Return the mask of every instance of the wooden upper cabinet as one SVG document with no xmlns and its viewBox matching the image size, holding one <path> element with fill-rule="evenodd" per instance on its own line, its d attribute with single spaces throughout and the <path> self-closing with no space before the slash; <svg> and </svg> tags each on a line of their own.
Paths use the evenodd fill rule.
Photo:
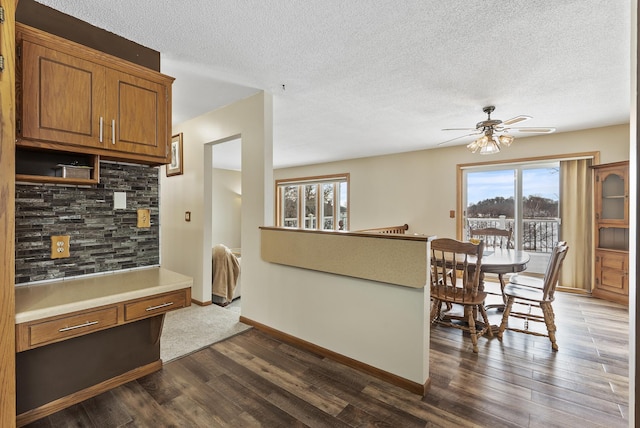
<svg viewBox="0 0 640 428">
<path fill-rule="evenodd" d="M 166 124 L 168 96 L 167 89 L 165 85 L 115 70 L 107 70 L 107 100 L 110 136 L 109 143 L 114 150 L 161 157 L 165 158 L 168 154 L 168 128 Z"/>
<path fill-rule="evenodd" d="M 51 49 L 25 40 L 22 46 L 22 104 L 21 137 L 28 139 L 56 142 L 72 145 L 103 148 L 104 142 L 100 124 L 100 112 L 104 112 L 105 98 L 105 68 L 92 62 Z"/>
<path fill-rule="evenodd" d="M 104 159 L 121 160 L 153 164 L 164 164 L 170 161 L 169 151 L 171 122 L 171 86 L 173 78 L 27 26 L 17 24 L 17 41 L 20 51 L 17 86 L 19 127 L 17 144 L 26 147 L 58 150 L 100 155 Z"/>
<path fill-rule="evenodd" d="M 605 167 L 596 168 L 595 173 L 595 191 L 596 213 L 596 219 L 599 223 L 627 225 L 629 221 L 629 205 L 628 200 L 629 196 L 628 163 L 623 163 Z"/>
</svg>

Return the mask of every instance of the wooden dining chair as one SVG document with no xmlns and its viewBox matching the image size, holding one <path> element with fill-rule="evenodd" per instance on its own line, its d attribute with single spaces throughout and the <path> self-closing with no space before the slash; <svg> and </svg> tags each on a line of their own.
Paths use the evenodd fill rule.
<svg viewBox="0 0 640 428">
<path fill-rule="evenodd" d="M 475 238 L 484 240 L 485 244 L 485 248 L 491 247 L 506 248 L 513 248 L 513 243 L 511 242 L 513 231 L 511 227 L 508 229 L 501 229 L 492 227 L 488 228 L 476 229 L 469 227 L 469 239 Z"/>
<path fill-rule="evenodd" d="M 480 282 L 481 262 L 484 244 L 474 244 L 447 238 L 442 238 L 431 241 L 431 264 L 432 268 L 431 283 L 431 296 L 433 303 L 431 314 L 431 322 L 468 331 L 471 337 L 474 353 L 478 352 L 478 338 L 487 333 L 493 337 L 486 311 L 484 307 L 485 293 L 478 290 Z M 463 316 L 454 316 L 449 310 L 446 314 L 442 310 L 442 304 L 453 305 L 461 305 L 463 309 Z M 479 311 L 483 320 L 482 324 L 476 323 Z"/>
<path fill-rule="evenodd" d="M 555 317 L 552 305 L 561 267 L 568 251 L 568 245 L 557 246 L 551 261 L 551 265 L 545 276 L 543 287 L 541 288 L 510 283 L 505 287 L 504 293 L 507 300 L 497 338 L 502 341 L 504 331 L 509 330 L 539 336 L 548 337 L 551 342 L 552 350 L 557 351 L 558 347 L 555 334 L 557 329 L 555 323 Z M 544 322 L 546 329 L 546 334 L 530 329 L 529 322 Z M 509 325 L 509 317 L 517 318 L 523 320 L 522 328 Z M 518 309 L 514 311 L 515 304 Z"/>
<path fill-rule="evenodd" d="M 511 240 L 513 232 L 512 228 L 507 229 L 491 228 L 474 229 L 469 226 L 469 235 L 470 239 L 479 239 L 483 240 L 485 244 L 485 248 L 491 247 L 496 248 L 503 248 L 508 249 L 513 247 Z M 505 282 L 503 274 L 497 274 L 498 280 L 500 284 L 500 295 L 503 299 L 503 303 L 506 303 L 503 292 L 505 287 Z M 491 307 L 496 307 L 503 308 L 502 304 L 497 305 L 491 305 Z M 496 292 L 488 291 L 488 294 L 497 295 L 499 294 Z"/>
<path fill-rule="evenodd" d="M 553 249 L 551 254 L 543 277 L 537 277 L 523 273 L 512 274 L 509 278 L 509 283 L 517 284 L 522 286 L 526 286 L 540 289 L 544 288 L 544 284 L 545 278 L 551 273 L 556 255 L 556 252 L 562 247 L 567 245 L 566 241 L 559 241 Z"/>
</svg>

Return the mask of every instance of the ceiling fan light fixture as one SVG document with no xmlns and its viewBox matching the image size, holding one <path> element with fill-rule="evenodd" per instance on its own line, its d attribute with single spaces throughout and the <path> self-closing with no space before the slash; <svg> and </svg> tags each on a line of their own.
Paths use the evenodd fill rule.
<svg viewBox="0 0 640 428">
<path fill-rule="evenodd" d="M 511 125 L 531 119 L 531 116 L 521 115 L 504 121 L 497 119 L 491 119 L 491 114 L 495 110 L 495 106 L 487 106 L 483 108 L 483 112 L 487 114 L 487 119 L 477 123 L 475 128 L 445 128 L 444 131 L 457 131 L 464 130 L 473 131 L 472 133 L 444 141 L 437 145 L 442 145 L 458 139 L 482 133 L 483 135 L 466 146 L 472 153 L 491 154 L 500 152 L 502 147 L 509 147 L 514 142 L 515 138 L 507 133 L 510 132 L 533 133 L 541 134 L 554 132 L 556 128 L 528 127 L 530 128 L 515 127 L 511 127 Z"/>
<path fill-rule="evenodd" d="M 467 147 L 472 153 L 476 153 L 481 147 L 478 141 L 480 140 L 478 139 L 477 139 L 467 145 Z"/>
<path fill-rule="evenodd" d="M 493 139 L 489 140 L 480 150 L 480 154 L 482 155 L 486 155 L 493 154 L 500 152 L 500 144 Z"/>
<path fill-rule="evenodd" d="M 510 135 L 506 134 L 502 134 L 498 139 L 499 144 L 504 146 L 509 147 L 513 142 L 514 141 L 514 137 Z"/>
<path fill-rule="evenodd" d="M 466 147 L 474 153 L 475 153 L 487 146 L 490 140 L 491 141 L 489 136 L 485 135 L 483 135 L 483 136 L 475 140 Z"/>
</svg>

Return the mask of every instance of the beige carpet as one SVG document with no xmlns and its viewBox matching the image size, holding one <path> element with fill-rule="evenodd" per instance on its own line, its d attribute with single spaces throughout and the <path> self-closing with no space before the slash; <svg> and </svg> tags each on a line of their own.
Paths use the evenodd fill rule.
<svg viewBox="0 0 640 428">
<path fill-rule="evenodd" d="M 168 362 L 206 347 L 216 342 L 220 341 L 251 328 L 251 327 L 239 322 L 239 306 L 234 304 L 229 310 L 216 305 L 200 306 L 193 304 L 189 307 L 167 313 L 165 317 L 164 325 L 161 337 L 160 356 L 164 363 Z"/>
</svg>

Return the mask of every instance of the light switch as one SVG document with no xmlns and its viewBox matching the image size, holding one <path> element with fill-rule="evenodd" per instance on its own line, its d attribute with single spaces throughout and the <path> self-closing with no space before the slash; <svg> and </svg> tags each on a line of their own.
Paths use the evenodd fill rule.
<svg viewBox="0 0 640 428">
<path fill-rule="evenodd" d="M 70 236 L 67 235 L 63 236 L 51 236 L 51 259 L 65 258 L 70 257 L 69 247 L 70 243 Z"/>
<path fill-rule="evenodd" d="M 114 210 L 125 209 L 126 209 L 126 192 L 114 192 Z"/>
<path fill-rule="evenodd" d="M 150 226 L 150 210 L 148 209 L 138 209 L 137 212 L 137 227 L 140 228 L 149 228 Z"/>
</svg>

